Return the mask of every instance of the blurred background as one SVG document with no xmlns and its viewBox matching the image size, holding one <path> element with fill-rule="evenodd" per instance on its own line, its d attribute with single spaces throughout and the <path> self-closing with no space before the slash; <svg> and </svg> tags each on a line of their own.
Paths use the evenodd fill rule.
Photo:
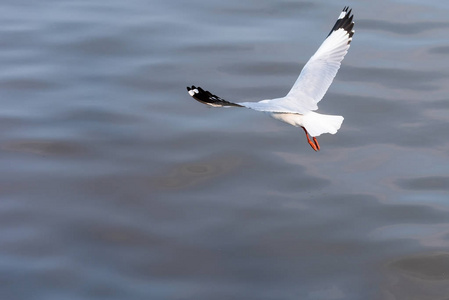
<svg viewBox="0 0 449 300">
<path fill-rule="evenodd" d="M 440 0 L 342 1 L 258 0 L 201 1 L 159 0 L 4 1 L 0 10 L 0 299 L 217 299 L 269 300 L 274 299 L 358 300 L 363 299 L 446 299 L 449 294 L 449 96 L 449 40 L 449 2 Z M 303 131 L 248 109 L 212 109 L 191 99 L 184 87 L 197 84 L 230 101 L 255 101 L 286 95 L 305 63 L 319 47 L 345 5 L 353 7 L 356 32 L 351 47 L 330 90 L 321 103 L 319 112 L 346 117 L 339 134 L 320 136 L 321 152 L 315 153 L 307 143 Z"/>
</svg>

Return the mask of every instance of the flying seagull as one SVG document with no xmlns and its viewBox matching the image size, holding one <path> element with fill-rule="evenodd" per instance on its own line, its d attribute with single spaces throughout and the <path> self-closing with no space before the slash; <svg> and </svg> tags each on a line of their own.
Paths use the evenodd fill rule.
<svg viewBox="0 0 449 300">
<path fill-rule="evenodd" d="M 316 137 L 324 133 L 334 134 L 339 130 L 344 119 L 342 116 L 320 114 L 315 112 L 318 108 L 317 104 L 323 97 L 334 79 L 344 57 L 348 51 L 354 32 L 353 27 L 354 25 L 352 11 L 349 7 L 345 7 L 340 14 L 335 24 L 329 34 L 313 56 L 307 62 L 293 86 L 286 96 L 279 98 L 264 100 L 257 102 L 229 102 L 199 87 L 193 86 L 187 88 L 188 92 L 193 98 L 202 103 L 215 107 L 244 107 L 259 111 L 266 112 L 274 118 L 280 120 L 297 127 L 302 127 L 306 135 L 308 143 L 316 151 L 321 150 Z M 312 136 L 312 140 L 308 136 Z"/>
</svg>

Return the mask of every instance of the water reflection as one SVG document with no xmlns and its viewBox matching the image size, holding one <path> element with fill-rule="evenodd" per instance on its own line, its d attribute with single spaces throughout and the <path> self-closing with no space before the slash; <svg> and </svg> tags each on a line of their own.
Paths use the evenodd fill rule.
<svg viewBox="0 0 449 300">
<path fill-rule="evenodd" d="M 364 67 L 346 66 L 341 68 L 338 78 L 342 80 L 354 82 L 360 81 L 370 81 L 388 88 L 397 89 L 407 89 L 420 91 L 433 90 L 438 88 L 438 80 L 447 78 L 449 75 L 443 71 L 428 70 L 430 71 L 418 70 L 411 70 L 397 69 L 389 67 L 377 68 L 379 67 Z"/>
<path fill-rule="evenodd" d="M 222 176 L 238 168 L 241 168 L 245 163 L 242 157 L 236 156 L 229 156 L 225 157 L 216 157 L 204 161 L 188 163 L 189 164 L 183 164 L 170 171 L 169 174 L 158 178 L 153 184 L 155 189 L 166 189 L 171 190 L 192 187 L 199 184 L 203 184 L 215 179 L 215 177 Z"/>
<path fill-rule="evenodd" d="M 385 295 L 393 299 L 411 299 L 415 298 L 424 299 L 445 299 L 449 293 L 449 276 L 447 271 L 449 268 L 449 254 L 446 252 L 440 252 L 438 253 L 422 253 L 413 256 L 401 258 L 391 262 L 386 265 L 385 270 L 387 276 L 384 288 Z"/>
<path fill-rule="evenodd" d="M 415 35 L 426 31 L 438 29 L 444 29 L 449 27 L 449 22 L 439 22 L 435 21 L 421 22 L 410 23 L 396 22 L 387 21 L 383 20 L 367 19 L 363 19 L 358 23 L 361 29 L 374 30 L 378 30 L 396 34 L 407 35 Z"/>
<path fill-rule="evenodd" d="M 408 179 L 404 179 L 398 180 L 397 184 L 402 188 L 410 190 L 421 191 L 449 191 L 449 177 L 443 176 L 430 176 L 426 177 Z"/>
<path fill-rule="evenodd" d="M 449 253 L 445 252 L 440 253 L 430 254 L 421 254 L 417 256 L 410 257 L 404 258 L 391 262 L 387 267 L 392 268 L 416 278 L 427 280 L 449 280 L 449 276 L 448 272 L 449 268 Z"/>
<path fill-rule="evenodd" d="M 80 145 L 72 142 L 56 141 L 49 141 L 39 140 L 33 141 L 30 140 L 26 141 L 17 141 L 5 143 L 3 146 L 3 150 L 10 151 L 30 153 L 41 155 L 62 155 L 66 156 L 79 154 L 84 152 L 86 150 Z"/>
</svg>

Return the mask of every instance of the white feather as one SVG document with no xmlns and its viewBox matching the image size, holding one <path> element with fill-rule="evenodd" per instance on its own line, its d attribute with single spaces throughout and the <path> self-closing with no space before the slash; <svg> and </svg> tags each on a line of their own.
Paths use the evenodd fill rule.
<svg viewBox="0 0 449 300">
<path fill-rule="evenodd" d="M 343 59 L 349 48 L 350 37 L 348 32 L 341 28 L 329 35 L 316 52 L 305 65 L 298 78 L 289 92 L 285 97 L 257 102 L 247 102 L 237 103 L 243 106 L 260 111 L 273 112 L 298 113 L 303 114 L 318 109 L 317 103 L 322 99 L 335 77 Z"/>
<path fill-rule="evenodd" d="M 322 134 L 326 133 L 335 134 L 340 128 L 344 119 L 342 116 L 321 114 L 314 112 L 309 112 L 303 115 L 299 114 L 285 113 L 269 113 L 274 118 L 294 126 L 299 127 L 304 127 L 311 136 L 316 137 Z"/>
</svg>

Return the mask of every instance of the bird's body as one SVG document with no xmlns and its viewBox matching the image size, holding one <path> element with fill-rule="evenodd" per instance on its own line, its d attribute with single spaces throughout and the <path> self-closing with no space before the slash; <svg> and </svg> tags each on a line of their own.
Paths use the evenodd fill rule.
<svg viewBox="0 0 449 300">
<path fill-rule="evenodd" d="M 354 24 L 352 20 L 353 16 L 349 7 L 345 7 L 339 16 L 338 20 L 325 40 L 316 52 L 305 65 L 298 78 L 289 92 L 285 97 L 265 100 L 257 102 L 239 102 L 235 103 L 227 101 L 199 87 L 192 86 L 187 88 L 190 95 L 198 101 L 211 106 L 218 107 L 244 107 L 259 111 L 266 112 L 274 118 L 297 127 L 302 127 L 306 134 L 308 141 L 312 148 L 316 151 L 320 149 L 316 137 L 324 133 L 334 134 L 339 130 L 344 119 L 342 116 L 326 115 L 313 112 L 318 109 L 317 104 L 324 96 L 336 75 L 341 63 L 349 48 L 354 32 L 353 28 Z M 313 138 L 313 143 L 309 137 L 309 133 Z"/>
</svg>

